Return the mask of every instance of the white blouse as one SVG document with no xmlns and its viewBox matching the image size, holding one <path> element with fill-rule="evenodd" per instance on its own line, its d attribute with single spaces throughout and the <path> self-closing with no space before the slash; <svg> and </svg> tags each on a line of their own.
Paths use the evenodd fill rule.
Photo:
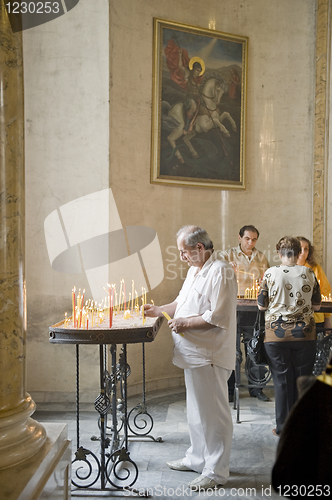
<svg viewBox="0 0 332 500">
<path fill-rule="evenodd" d="M 265 273 L 261 283 L 258 295 L 258 304 L 263 307 L 267 307 L 265 314 L 265 342 L 313 340 L 316 338 L 315 327 L 312 304 L 319 305 L 321 300 L 319 284 L 317 282 L 314 272 L 308 267 L 296 265 L 290 266 L 280 265 L 268 269 Z"/>
</svg>

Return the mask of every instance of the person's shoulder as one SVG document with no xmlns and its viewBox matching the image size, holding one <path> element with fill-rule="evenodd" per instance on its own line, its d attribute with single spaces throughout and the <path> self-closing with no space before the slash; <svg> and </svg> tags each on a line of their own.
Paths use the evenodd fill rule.
<svg viewBox="0 0 332 500">
<path fill-rule="evenodd" d="M 310 267 L 305 266 L 301 266 L 303 270 L 303 272 L 310 276 L 312 278 L 316 277 L 314 269 L 313 269 Z"/>
<path fill-rule="evenodd" d="M 295 277 L 297 276 L 305 280 L 309 279 L 314 280 L 315 278 L 315 273 L 312 268 L 304 265 L 299 265 L 297 264 L 289 268 L 292 276 Z"/>
<path fill-rule="evenodd" d="M 229 261 L 225 259 L 223 255 L 217 254 L 216 257 L 213 262 L 213 266 L 218 268 L 231 267 L 232 267 Z"/>
<path fill-rule="evenodd" d="M 298 265 L 298 264 L 294 266 L 295 269 L 302 270 L 300 271 L 304 274 L 308 274 L 310 275 L 315 274 L 314 271 L 314 270 L 311 266 L 307 265 Z"/>
<path fill-rule="evenodd" d="M 319 264 L 315 264 L 315 265 L 311 267 L 310 265 L 310 269 L 311 269 L 316 273 L 314 274 L 323 273 L 325 274 L 323 269 L 321 265 Z"/>
<path fill-rule="evenodd" d="M 265 277 L 270 277 L 271 275 L 276 273 L 277 271 L 278 273 L 278 268 L 281 266 L 273 266 L 268 268 L 267 268 L 264 274 Z"/>
<path fill-rule="evenodd" d="M 220 256 L 227 259 L 229 256 L 234 254 L 238 252 L 239 248 L 237 247 L 233 247 L 226 250 L 223 250 L 218 252 L 218 256 Z"/>
<path fill-rule="evenodd" d="M 256 248 L 256 250 L 257 254 L 255 255 L 259 256 L 260 260 L 268 263 L 268 260 L 265 255 L 264 252 L 261 251 Z"/>
<path fill-rule="evenodd" d="M 304 266 L 299 266 L 301 269 L 300 273 L 299 273 L 301 277 L 305 283 L 308 282 L 312 284 L 314 286 L 317 281 L 316 274 L 314 270 L 310 267 Z"/>
<path fill-rule="evenodd" d="M 221 256 L 217 255 L 212 265 L 213 272 L 218 272 L 221 274 L 228 273 L 226 274 L 230 277 L 234 275 L 235 277 L 235 273 L 233 268 L 231 264 Z"/>
<path fill-rule="evenodd" d="M 276 279 L 278 279 L 285 274 L 283 272 L 283 267 L 280 265 L 275 265 L 277 266 L 272 266 L 266 269 L 265 273 L 264 271 L 263 279 L 265 279 L 270 281 L 272 280 L 273 281 Z"/>
</svg>

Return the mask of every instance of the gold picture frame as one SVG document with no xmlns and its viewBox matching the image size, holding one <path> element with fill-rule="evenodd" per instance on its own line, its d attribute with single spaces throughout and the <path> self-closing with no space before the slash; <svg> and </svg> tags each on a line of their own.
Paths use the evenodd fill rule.
<svg viewBox="0 0 332 500">
<path fill-rule="evenodd" d="M 222 189 L 245 189 L 245 123 L 248 37 L 239 36 L 154 18 L 153 66 L 152 127 L 151 162 L 151 183 L 184 186 L 212 187 Z"/>
</svg>

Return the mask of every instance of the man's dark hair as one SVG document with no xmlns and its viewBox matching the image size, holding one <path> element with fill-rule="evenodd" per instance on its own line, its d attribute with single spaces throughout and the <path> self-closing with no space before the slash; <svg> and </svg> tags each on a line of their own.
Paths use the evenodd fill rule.
<svg viewBox="0 0 332 500">
<path fill-rule="evenodd" d="M 241 238 L 244 236 L 244 232 L 246 231 L 255 232 L 257 233 L 257 239 L 259 236 L 259 232 L 255 226 L 251 225 L 245 225 L 240 229 L 239 234 Z"/>
</svg>

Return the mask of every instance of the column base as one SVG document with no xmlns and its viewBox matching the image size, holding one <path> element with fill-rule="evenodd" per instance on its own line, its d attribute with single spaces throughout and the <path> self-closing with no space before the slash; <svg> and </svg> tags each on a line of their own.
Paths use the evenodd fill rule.
<svg viewBox="0 0 332 500">
<path fill-rule="evenodd" d="M 0 414 L 0 469 L 7 468 L 20 463 L 35 455 L 39 451 L 46 441 L 46 432 L 43 426 L 29 417 L 35 412 L 35 404 L 30 395 L 29 394 L 20 406 L 9 411 Z"/>
<path fill-rule="evenodd" d="M 33 500 L 40 498 L 51 500 L 58 499 L 70 499 L 71 495 L 71 443 L 67 437 L 67 424 L 53 423 L 46 422 L 44 425 L 47 431 L 47 437 L 45 445 L 41 448 L 40 452 L 20 464 L 8 468 L 0 471 L 0 486 L 1 498 L 13 500 Z"/>
</svg>

